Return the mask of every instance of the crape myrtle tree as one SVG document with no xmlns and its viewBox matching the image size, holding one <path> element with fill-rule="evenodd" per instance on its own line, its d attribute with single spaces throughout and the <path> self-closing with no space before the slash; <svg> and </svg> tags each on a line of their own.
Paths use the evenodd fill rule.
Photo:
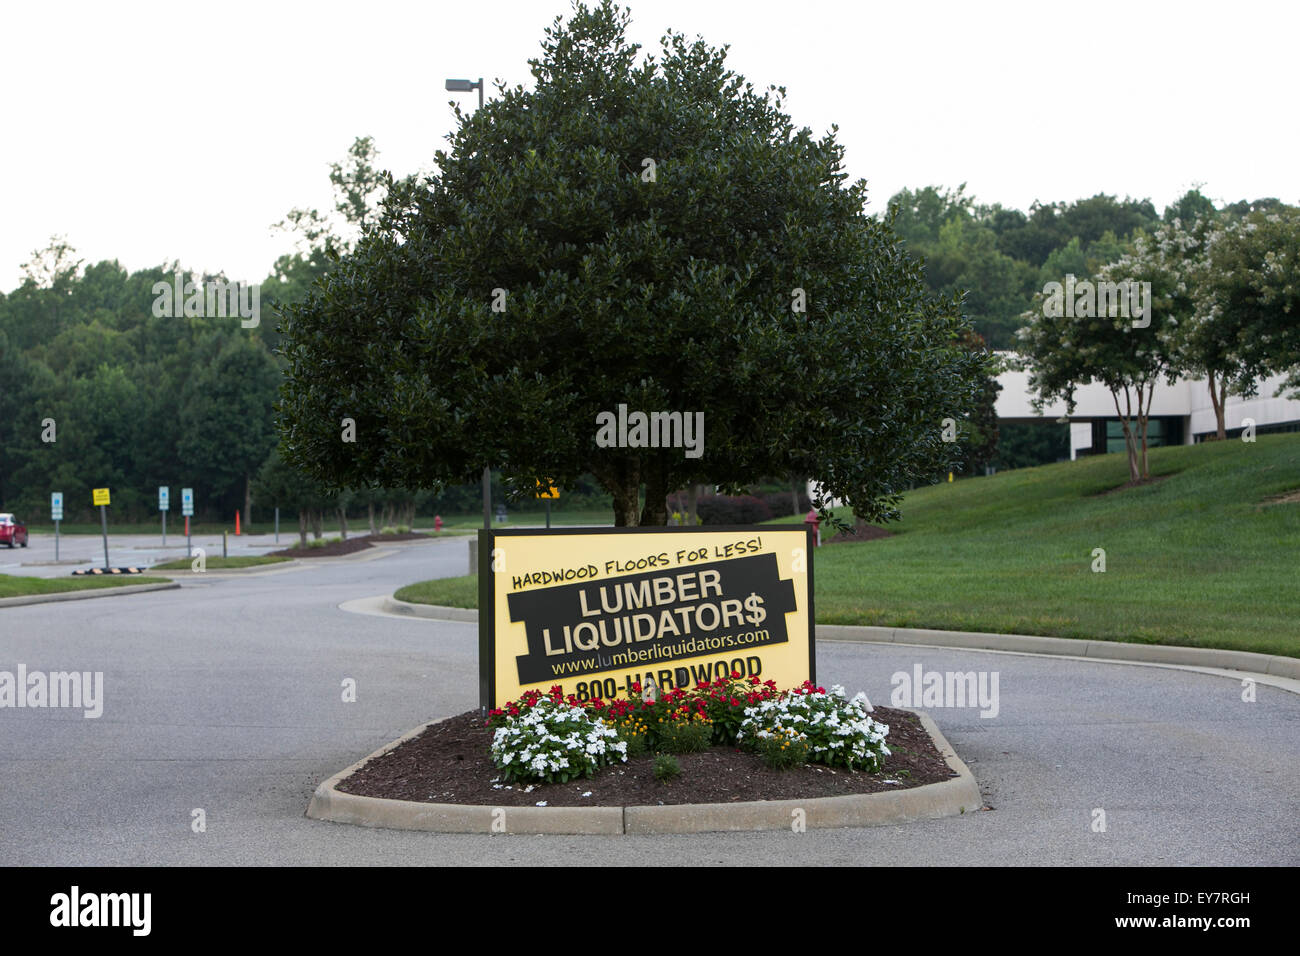
<svg viewBox="0 0 1300 956">
<path fill-rule="evenodd" d="M 1018 331 L 1019 356 L 1007 365 L 1029 371 L 1029 387 L 1035 393 L 1034 406 L 1040 410 L 1047 401 L 1064 400 L 1069 415 L 1074 414 L 1076 388 L 1096 380 L 1109 389 L 1125 440 L 1131 483 L 1149 479 L 1147 430 L 1153 394 L 1161 377 L 1173 382 L 1178 376 L 1178 361 L 1169 347 L 1171 311 L 1156 299 L 1153 283 L 1149 302 L 1136 295 L 1126 316 L 1111 301 L 1104 306 L 1093 281 L 1066 282 L 1065 298 L 1074 297 L 1071 308 L 1062 308 L 1059 291 L 1054 298 L 1039 293 L 1036 308 L 1022 315 L 1029 323 Z M 1137 283 L 1151 280 L 1130 275 L 1114 263 L 1100 270 L 1098 282 Z M 1146 314 L 1136 319 L 1132 316 L 1145 306 Z"/>
<path fill-rule="evenodd" d="M 1222 316 L 1212 316 L 1198 292 L 1205 284 L 1208 269 L 1207 240 L 1216 228 L 1216 214 L 1212 211 L 1185 221 L 1177 217 L 1155 228 L 1149 235 L 1140 231 L 1135 237 L 1132 249 L 1106 268 L 1108 274 L 1135 276 L 1152 283 L 1152 308 L 1165 316 L 1159 331 L 1171 363 L 1183 374 L 1205 377 L 1216 418 L 1218 439 L 1225 438 L 1224 409 L 1228 392 L 1252 393 L 1255 374 L 1234 356 L 1238 331 Z"/>
<path fill-rule="evenodd" d="M 1195 296 L 1207 329 L 1202 337 L 1211 355 L 1223 355 L 1237 391 L 1252 396 L 1259 379 L 1271 374 L 1288 374 L 1278 394 L 1287 389 L 1300 389 L 1300 210 L 1288 206 L 1266 207 L 1267 200 L 1259 203 L 1263 208 L 1251 211 L 1240 218 L 1222 218 L 1206 240 L 1205 266 Z"/>
<path fill-rule="evenodd" d="M 920 265 L 905 252 L 888 225 L 865 216 L 866 183 L 847 184 L 834 132 L 818 140 L 782 113 L 783 89 L 759 93 L 724 65 L 725 53 L 669 32 L 661 56 L 642 59 L 625 37 L 628 14 L 607 2 L 548 28 L 541 58 L 530 62 L 536 89 L 498 87 L 499 97 L 460 121 L 449 151 L 437 153 L 438 174 L 421 183 L 391 181 L 380 220 L 301 305 L 285 310 L 283 350 L 288 366 L 281 404 L 284 457 L 331 485 L 438 486 L 475 480 L 486 465 L 498 466 L 517 494 L 532 494 L 539 479 L 565 484 L 590 471 L 613 497 L 615 525 L 664 525 L 669 492 L 702 481 L 727 490 L 775 473 L 815 474 L 826 496 L 846 499 L 865 521 L 893 518 L 900 491 L 954 465 L 961 449 L 941 440 L 941 419 L 967 417 L 983 384 L 986 358 L 961 346 L 966 326 L 958 302 L 926 294 Z M 704 414 L 703 454 L 693 458 L 681 447 L 622 447 L 597 445 L 597 419 L 619 408 Z M 340 441 L 340 421 L 355 419 L 356 441 Z"/>
</svg>

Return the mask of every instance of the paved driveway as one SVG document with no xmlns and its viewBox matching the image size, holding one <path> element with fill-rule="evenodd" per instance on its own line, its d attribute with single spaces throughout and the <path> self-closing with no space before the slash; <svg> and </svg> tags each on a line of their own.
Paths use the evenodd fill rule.
<svg viewBox="0 0 1300 956">
<path fill-rule="evenodd" d="M 464 573 L 464 538 L 395 548 L 252 576 L 191 578 L 181 590 L 0 609 L 0 670 L 103 671 L 105 710 L 97 720 L 69 710 L 0 708 L 0 864 L 370 864 L 709 863 L 1070 864 L 1300 864 L 1300 696 L 1260 685 L 1255 703 L 1244 703 L 1237 680 L 1177 670 L 898 645 L 819 644 L 819 678 L 889 704 L 892 673 L 922 670 L 998 672 L 999 714 L 983 719 L 976 708 L 931 708 L 931 713 L 978 779 L 990 809 L 940 821 L 853 830 L 642 837 L 551 837 L 447 835 L 364 829 L 309 820 L 302 815 L 316 783 L 421 722 L 470 709 L 476 702 L 476 625 L 352 614 L 337 607 L 343 601 L 386 593 L 418 579 Z M 356 680 L 357 702 L 342 702 L 344 679 Z M 190 829 L 195 808 L 205 811 L 206 833 Z M 1106 830 L 1094 833 L 1095 810 L 1104 810 Z"/>
</svg>

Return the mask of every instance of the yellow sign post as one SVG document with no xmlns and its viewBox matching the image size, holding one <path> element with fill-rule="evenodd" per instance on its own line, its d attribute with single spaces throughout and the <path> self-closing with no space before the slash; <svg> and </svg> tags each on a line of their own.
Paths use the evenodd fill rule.
<svg viewBox="0 0 1300 956">
<path fill-rule="evenodd" d="M 108 553 L 106 518 L 106 508 L 110 503 L 110 488 L 96 488 L 92 490 L 93 504 L 100 508 L 105 561 L 103 566 L 106 570 L 110 567 Z"/>
<path fill-rule="evenodd" d="M 559 495 L 557 487 L 547 482 L 547 490 L 543 490 L 543 483 L 539 480 L 537 484 L 536 498 L 546 500 L 546 528 L 549 530 L 551 526 L 551 500 L 558 499 Z"/>
<path fill-rule="evenodd" d="M 544 692 L 557 685 L 580 700 L 627 696 L 633 684 L 651 677 L 660 689 L 687 688 L 737 673 L 791 688 L 815 677 L 811 530 L 804 528 L 781 529 L 767 527 L 516 530 L 479 532 L 480 704 L 494 709 L 532 689 Z"/>
</svg>

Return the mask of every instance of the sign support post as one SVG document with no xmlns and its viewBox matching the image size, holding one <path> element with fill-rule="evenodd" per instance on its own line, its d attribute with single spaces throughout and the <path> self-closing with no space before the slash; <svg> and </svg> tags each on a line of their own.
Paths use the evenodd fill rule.
<svg viewBox="0 0 1300 956">
<path fill-rule="evenodd" d="M 93 504 L 100 508 L 102 533 L 104 550 L 104 569 L 108 570 L 110 566 L 107 539 L 106 507 L 110 504 L 110 490 L 106 488 L 97 488 L 92 490 Z"/>
<path fill-rule="evenodd" d="M 166 548 L 166 523 L 167 513 L 169 509 L 169 486 L 159 486 L 158 493 L 159 509 L 162 516 L 162 547 Z"/>
<path fill-rule="evenodd" d="M 191 488 L 182 488 L 182 510 L 185 521 L 187 545 L 187 558 L 192 557 L 191 539 L 190 518 L 193 514 L 193 492 Z"/>
<path fill-rule="evenodd" d="M 545 499 L 546 503 L 546 529 L 551 529 L 551 501 L 559 497 L 558 488 L 548 481 L 545 488 L 543 488 L 542 482 L 538 480 L 535 497 Z"/>
<path fill-rule="evenodd" d="M 60 523 L 63 517 L 63 496 L 61 492 L 51 493 L 51 517 L 55 526 L 55 561 L 58 562 L 59 558 L 59 549 Z"/>
</svg>

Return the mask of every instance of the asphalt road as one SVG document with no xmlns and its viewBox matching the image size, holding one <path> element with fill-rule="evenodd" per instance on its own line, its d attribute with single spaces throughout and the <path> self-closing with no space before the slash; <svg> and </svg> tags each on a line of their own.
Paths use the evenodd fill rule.
<svg viewBox="0 0 1300 956">
<path fill-rule="evenodd" d="M 62 578 L 78 568 L 104 567 L 104 543 L 100 534 L 60 535 L 55 562 L 55 539 L 52 533 L 31 534 L 28 548 L 0 548 L 0 574 Z M 111 565 L 148 567 L 153 564 L 177 560 L 188 556 L 183 518 L 169 523 L 165 548 L 160 534 L 116 534 L 110 529 L 108 540 L 108 559 Z M 231 556 L 264 555 L 278 549 L 297 547 L 296 523 L 292 531 L 286 526 L 280 533 L 278 543 L 273 534 L 227 536 L 226 553 Z M 208 558 L 221 557 L 223 544 L 220 534 L 191 536 L 190 545 L 193 549 L 202 549 Z"/>
<path fill-rule="evenodd" d="M 634 837 L 567 837 L 448 835 L 367 829 L 308 820 L 303 811 L 318 782 L 429 718 L 463 712 L 476 704 L 476 625 L 353 614 L 339 609 L 340 602 L 386 593 L 418 579 L 464 573 L 465 538 L 397 547 L 254 575 L 186 579 L 181 590 L 0 609 L 0 670 L 103 671 L 104 711 L 96 720 L 70 710 L 0 708 L 0 863 L 36 865 L 186 864 L 672 864 L 1103 864 L 1296 865 L 1300 860 L 1300 696 L 1259 684 L 1255 703 L 1243 702 L 1238 680 L 1178 670 L 895 645 L 819 644 L 817 677 L 889 705 L 892 673 L 923 670 L 998 672 L 998 716 L 982 718 L 976 708 L 929 708 L 979 782 L 988 808 L 946 820 L 853 830 Z M 190 829 L 194 809 L 205 812 L 206 832 Z M 344 703 L 342 684 L 355 679 L 357 701 Z M 1098 809 L 1105 812 L 1105 832 L 1094 830 Z"/>
</svg>

